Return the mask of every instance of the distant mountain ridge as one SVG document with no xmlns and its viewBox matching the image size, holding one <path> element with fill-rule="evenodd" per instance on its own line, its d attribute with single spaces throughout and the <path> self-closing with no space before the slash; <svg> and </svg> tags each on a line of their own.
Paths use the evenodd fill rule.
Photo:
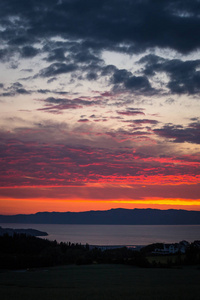
<svg viewBox="0 0 200 300">
<path fill-rule="evenodd" d="M 114 209 L 102 211 L 69 212 L 39 212 L 35 214 L 28 214 L 8 215 L 0 215 L 0 223 L 13 223 L 36 224 L 90 224 L 113 225 L 200 225 L 200 211 L 175 210 L 175 209 L 164 210 L 154 209 L 127 209 L 117 208 L 119 209 Z"/>
</svg>

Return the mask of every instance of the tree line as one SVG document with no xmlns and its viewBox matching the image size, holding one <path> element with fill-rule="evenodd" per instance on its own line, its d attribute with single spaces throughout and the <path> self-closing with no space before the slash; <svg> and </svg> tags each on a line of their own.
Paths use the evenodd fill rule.
<svg viewBox="0 0 200 300">
<path fill-rule="evenodd" d="M 179 265 L 186 264 L 200 264 L 200 249 L 191 243 L 184 256 L 184 259 L 179 259 L 174 263 L 169 260 L 169 264 L 155 263 L 157 261 L 149 262 L 148 258 L 149 252 L 149 246 L 143 248 L 139 251 L 135 251 L 126 247 L 102 250 L 97 247 L 90 247 L 88 244 L 84 245 L 77 243 L 63 242 L 59 243 L 56 241 L 52 241 L 24 234 L 15 234 L 12 236 L 5 234 L 0 237 L 0 269 L 24 269 L 55 266 L 59 265 L 74 264 L 80 265 L 83 264 L 105 263 L 114 264 L 126 264 L 141 267 L 169 267 L 174 264 Z"/>
</svg>

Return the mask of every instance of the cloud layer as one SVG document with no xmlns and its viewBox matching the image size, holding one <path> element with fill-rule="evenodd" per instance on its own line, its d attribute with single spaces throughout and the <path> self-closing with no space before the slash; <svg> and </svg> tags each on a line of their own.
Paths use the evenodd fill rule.
<svg viewBox="0 0 200 300">
<path fill-rule="evenodd" d="M 112 0 L 108 1 L 78 0 L 45 0 L 25 1 L 1 0 L 0 5 L 0 103 L 1 107 L 0 130 L 1 187 L 0 195 L 5 198 L 14 197 L 13 192 L 14 186 L 20 193 L 16 196 L 24 199 L 28 188 L 36 187 L 35 194 L 56 199 L 56 189 L 61 198 L 67 194 L 66 198 L 97 199 L 146 199 L 154 197 L 159 203 L 159 198 L 183 198 L 199 199 L 200 149 L 200 104 L 199 100 L 200 88 L 200 41 L 199 37 L 200 23 L 200 1 L 172 0 L 167 1 L 151 0 Z M 46 192 L 52 187 L 56 188 L 53 193 Z M 26 191 L 20 192 L 25 186 Z M 47 189 L 42 193 L 42 187 Z"/>
</svg>

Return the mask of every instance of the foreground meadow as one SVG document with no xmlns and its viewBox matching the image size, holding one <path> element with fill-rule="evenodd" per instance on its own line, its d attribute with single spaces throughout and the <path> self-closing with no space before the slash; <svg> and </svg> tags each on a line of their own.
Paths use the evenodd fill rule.
<svg viewBox="0 0 200 300">
<path fill-rule="evenodd" d="M 152 299 L 165 300 L 173 299 L 174 300 L 200 300 L 200 270 L 197 266 L 187 267 L 180 269 L 166 269 L 140 268 L 123 265 L 104 265 L 83 265 L 79 266 L 73 265 L 57 267 L 38 269 L 26 271 L 1 271 L 0 276 L 0 290 L 1 300 L 47 300 L 51 299 L 68 300 L 97 300 L 108 299 L 117 300 L 121 299 L 125 300 L 134 299 L 138 300 L 141 299 L 148 300 Z"/>
</svg>

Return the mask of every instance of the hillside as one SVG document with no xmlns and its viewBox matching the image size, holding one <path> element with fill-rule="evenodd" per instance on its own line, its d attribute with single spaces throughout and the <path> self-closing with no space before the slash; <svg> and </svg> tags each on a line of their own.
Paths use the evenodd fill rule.
<svg viewBox="0 0 200 300">
<path fill-rule="evenodd" d="M 195 225 L 200 224 L 200 211 L 175 210 L 173 209 L 168 210 L 148 209 L 114 209 L 103 211 L 70 212 L 39 212 L 35 214 L 30 214 L 10 215 L 8 216 L 4 215 L 0 215 L 0 223 L 8 223 L 41 224 L 88 224 L 123 225 Z"/>
</svg>

